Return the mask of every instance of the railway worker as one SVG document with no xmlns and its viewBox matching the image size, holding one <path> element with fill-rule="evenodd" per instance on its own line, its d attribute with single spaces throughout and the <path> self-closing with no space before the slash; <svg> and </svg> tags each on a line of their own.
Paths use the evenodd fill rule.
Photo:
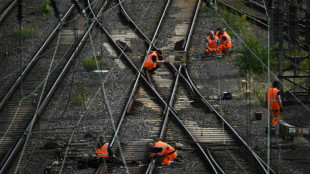
<svg viewBox="0 0 310 174">
<path fill-rule="evenodd" d="M 150 156 L 151 158 L 156 157 L 161 157 L 163 158 L 161 164 L 166 166 L 171 164 L 172 161 L 176 159 L 177 155 L 177 153 L 175 149 L 173 147 L 166 143 L 161 141 L 157 141 L 157 142 L 148 144 L 150 149 L 151 149 L 151 153 Z"/>
<path fill-rule="evenodd" d="M 205 48 L 205 53 L 209 56 L 211 55 L 212 56 L 216 53 L 216 49 L 220 42 L 217 36 L 215 36 L 213 31 L 210 31 L 208 36 L 206 38 L 205 42 L 206 50 Z"/>
<path fill-rule="evenodd" d="M 159 63 L 163 63 L 167 61 L 161 59 L 163 58 L 162 54 L 162 51 L 160 50 L 156 50 L 158 51 L 153 51 L 148 55 L 146 61 L 145 59 L 144 67 L 145 73 L 148 70 L 151 74 L 155 74 L 155 70 L 156 70 L 160 67 Z"/>
<path fill-rule="evenodd" d="M 218 30 L 215 35 L 216 36 L 219 38 L 220 42 L 219 46 L 217 48 L 217 55 L 218 57 L 222 57 L 222 55 L 223 51 L 228 51 L 231 47 L 232 46 L 231 42 L 231 38 L 230 37 L 225 30 L 226 29 L 220 28 L 218 28 Z M 228 52 L 227 52 L 227 56 L 229 55 Z"/>
<path fill-rule="evenodd" d="M 278 123 L 278 117 L 279 119 L 280 110 L 282 113 L 282 103 L 280 95 L 279 84 L 279 82 L 278 81 L 274 81 L 272 87 L 266 90 L 266 98 L 268 109 L 269 109 L 271 114 L 270 117 L 271 133 L 274 134 Z M 268 131 L 268 128 L 267 126 L 265 133 L 269 132 Z"/>
<path fill-rule="evenodd" d="M 111 148 L 109 143 L 107 142 L 105 142 L 105 137 L 103 136 L 99 136 L 99 139 L 96 147 L 94 148 L 96 149 L 95 151 L 100 163 L 106 163 L 113 164 L 124 165 L 123 161 L 117 158 L 116 157 Z M 139 161 L 131 160 L 133 161 L 126 161 L 126 163 L 127 165 L 138 164 L 138 165 L 142 163 Z"/>
</svg>

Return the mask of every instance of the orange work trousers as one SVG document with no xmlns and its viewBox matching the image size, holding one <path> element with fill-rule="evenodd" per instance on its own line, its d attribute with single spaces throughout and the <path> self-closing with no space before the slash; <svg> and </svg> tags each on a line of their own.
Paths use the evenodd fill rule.
<svg viewBox="0 0 310 174">
<path fill-rule="evenodd" d="M 205 51 L 206 54 L 209 55 L 213 52 L 215 53 L 216 52 L 216 48 L 210 48 L 211 51 L 210 52 L 207 48 Z"/>
<path fill-rule="evenodd" d="M 280 110 L 279 109 L 277 110 L 271 110 L 270 114 L 271 112 L 270 122 L 272 126 L 277 126 L 278 122 L 279 114 L 280 114 Z"/>
<path fill-rule="evenodd" d="M 177 156 L 177 152 L 174 153 L 169 155 L 164 156 L 162 161 L 162 165 L 170 165 L 171 161 L 173 161 Z"/>
</svg>

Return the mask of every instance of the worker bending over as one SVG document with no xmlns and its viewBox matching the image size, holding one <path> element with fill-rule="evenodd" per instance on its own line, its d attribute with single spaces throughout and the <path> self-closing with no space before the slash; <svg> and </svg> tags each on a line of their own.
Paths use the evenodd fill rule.
<svg viewBox="0 0 310 174">
<path fill-rule="evenodd" d="M 217 46 L 218 46 L 220 42 L 217 36 L 215 36 L 213 31 L 210 31 L 208 36 L 206 37 L 205 44 L 206 47 L 205 52 L 208 55 L 206 56 L 210 56 L 211 54 L 211 56 L 215 55 Z"/>
<path fill-rule="evenodd" d="M 160 50 L 156 50 L 158 51 L 152 51 L 147 57 L 144 63 L 144 70 L 145 72 L 148 71 L 152 74 L 155 74 L 155 70 L 156 70 L 160 67 L 159 63 L 163 63 L 167 61 L 166 60 L 162 60 L 162 51 Z"/>
<path fill-rule="evenodd" d="M 173 147 L 166 143 L 161 141 L 158 141 L 154 143 L 150 143 L 149 146 L 151 150 L 150 158 L 157 157 L 163 157 L 161 165 L 170 165 L 173 160 L 176 159 L 177 155 L 177 153 L 175 149 Z"/>
<path fill-rule="evenodd" d="M 103 136 L 99 136 L 99 140 L 96 147 L 96 151 L 97 159 L 99 159 L 99 162 L 102 163 L 116 164 L 120 165 L 124 165 L 123 161 L 117 158 L 116 157 L 113 152 L 111 148 L 109 143 L 107 142 L 105 142 L 105 137 Z M 140 163 L 142 162 L 133 160 L 131 161 L 126 161 L 127 166 L 128 165 L 135 164 L 142 164 Z"/>
<path fill-rule="evenodd" d="M 231 48 L 232 44 L 231 43 L 231 39 L 230 37 L 225 30 L 226 29 L 220 28 L 219 28 L 215 35 L 216 36 L 219 38 L 220 42 L 219 46 L 217 48 L 217 56 L 220 57 L 222 56 L 223 51 L 225 51 Z"/>
<path fill-rule="evenodd" d="M 270 111 L 270 117 L 271 133 L 274 134 L 276 130 L 276 127 L 278 123 L 278 117 L 279 119 L 280 110 L 282 113 L 282 102 L 281 100 L 279 87 L 279 83 L 278 81 L 274 81 L 272 87 L 266 90 L 266 99 L 268 108 Z M 268 131 L 268 127 L 270 126 L 267 126 L 265 133 L 269 132 Z"/>
</svg>

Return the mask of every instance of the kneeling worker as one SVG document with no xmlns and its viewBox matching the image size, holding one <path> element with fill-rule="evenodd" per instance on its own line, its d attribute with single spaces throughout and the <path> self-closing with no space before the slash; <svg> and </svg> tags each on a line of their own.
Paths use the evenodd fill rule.
<svg viewBox="0 0 310 174">
<path fill-rule="evenodd" d="M 99 140 L 96 147 L 96 151 L 97 159 L 99 159 L 100 163 L 104 163 L 104 162 L 112 164 L 124 165 L 123 161 L 117 158 L 116 157 L 113 152 L 108 142 L 105 142 L 105 137 L 103 136 L 99 136 Z M 127 166 L 128 165 L 135 164 L 142 164 L 140 163 L 142 162 L 133 160 L 131 161 L 126 161 Z"/>
<path fill-rule="evenodd" d="M 170 165 L 173 160 L 177 157 L 177 153 L 175 149 L 173 147 L 166 143 L 161 141 L 158 141 L 154 143 L 150 143 L 149 146 L 151 148 L 151 152 L 150 156 L 151 158 L 156 157 L 163 157 L 162 163 L 160 164 L 165 165 Z"/>
<path fill-rule="evenodd" d="M 167 61 L 165 60 L 160 60 L 158 59 L 162 59 L 162 51 L 160 50 L 156 50 L 158 51 L 152 51 L 147 57 L 144 63 L 144 69 L 146 73 L 147 69 L 150 73 L 155 74 L 155 70 L 156 70 L 160 67 L 159 63 L 163 63 Z"/>
</svg>

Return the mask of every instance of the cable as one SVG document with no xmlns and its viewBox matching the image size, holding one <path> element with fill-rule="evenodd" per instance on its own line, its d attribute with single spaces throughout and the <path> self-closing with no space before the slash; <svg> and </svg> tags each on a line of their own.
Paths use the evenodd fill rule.
<svg viewBox="0 0 310 174">
<path fill-rule="evenodd" d="M 22 17 L 23 19 L 22 10 L 22 0 L 18 0 L 18 16 L 17 16 L 19 23 L 19 38 L 20 54 L 20 74 L 22 78 L 23 65 L 22 54 Z M 21 89 L 21 97 L 25 96 L 24 95 L 23 88 L 23 81 L 21 77 L 20 87 Z"/>
<path fill-rule="evenodd" d="M 42 91 L 40 97 L 35 113 L 34 118 L 33 118 L 31 123 L 30 124 L 29 132 L 28 132 L 25 142 L 23 146 L 23 148 L 21 152 L 21 157 L 20 157 L 16 166 L 15 171 L 14 173 L 17 174 L 18 172 L 19 167 L 24 153 L 29 139 L 31 134 L 32 129 L 34 124 L 34 120 L 36 120 L 36 118 L 38 115 L 38 110 L 40 106 L 40 104 L 43 98 L 44 90 L 46 86 L 47 82 L 47 80 L 46 80 L 42 89 Z M 52 60 L 50 64 L 50 66 L 49 68 L 47 77 L 49 77 L 52 69 L 52 66 L 54 62 L 54 60 L 56 56 L 57 48 L 56 48 L 54 52 L 54 54 L 52 58 Z M 57 43 L 59 43 L 60 38 L 60 34 L 59 32 Z"/>
<path fill-rule="evenodd" d="M 59 31 L 58 39 L 55 51 L 54 52 L 53 58 L 51 62 L 49 70 L 46 78 L 45 79 L 41 84 L 44 82 L 44 84 L 39 101 L 37 108 L 35 112 L 34 118 L 32 120 L 36 120 L 38 109 L 40 105 L 40 101 L 41 102 L 45 87 L 46 87 L 47 79 L 49 78 L 50 74 L 57 66 L 56 65 L 54 69 L 52 69 L 52 67 L 57 50 L 57 49 L 59 45 L 60 35 L 61 34 Z M 19 167 L 24 154 L 25 149 L 28 143 L 29 137 L 30 139 L 32 129 L 34 124 L 34 122 L 32 121 L 30 124 L 30 129 L 27 135 L 26 140 L 23 147 L 21 154 L 21 158 L 20 156 L 17 166 L 15 170 L 15 173 L 18 172 Z M 20 106 L 19 106 L 10 125 L 5 134 L 2 138 L 0 142 L 2 142 L 4 138 L 8 132 L 8 131 L 14 122 L 15 119 L 18 112 L 20 108 Z M 19 104 L 21 105 L 21 104 L 25 98 L 29 98 L 27 97 L 23 97 L 20 102 Z M 40 85 L 35 89 L 37 90 L 41 85 Z M 73 44 L 69 45 L 72 46 L 72 45 Z M 29 96 L 31 96 L 30 94 Z"/>
</svg>

